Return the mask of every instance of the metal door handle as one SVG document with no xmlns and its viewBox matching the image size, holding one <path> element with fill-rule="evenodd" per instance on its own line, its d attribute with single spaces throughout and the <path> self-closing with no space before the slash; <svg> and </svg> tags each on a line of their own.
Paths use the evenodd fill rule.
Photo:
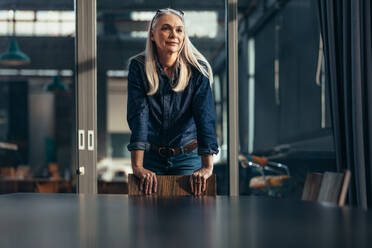
<svg viewBox="0 0 372 248">
<path fill-rule="evenodd" d="M 93 151 L 94 149 L 94 131 L 92 130 L 88 130 L 88 150 Z"/>
<path fill-rule="evenodd" d="M 78 130 L 78 144 L 79 150 L 85 150 L 85 131 L 83 130 Z"/>
</svg>

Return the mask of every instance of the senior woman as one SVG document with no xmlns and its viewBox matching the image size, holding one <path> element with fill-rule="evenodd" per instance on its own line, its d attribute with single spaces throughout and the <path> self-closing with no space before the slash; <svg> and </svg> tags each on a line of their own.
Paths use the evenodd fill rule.
<svg viewBox="0 0 372 248">
<path fill-rule="evenodd" d="M 145 51 L 131 58 L 129 65 L 128 86 L 127 120 L 132 133 L 128 149 L 131 153 L 131 161 L 134 175 L 140 179 L 140 188 L 146 195 L 156 192 L 157 185 L 156 174 L 163 175 L 191 175 L 190 180 L 192 192 L 196 195 L 200 195 L 206 188 L 206 180 L 212 175 L 213 167 L 212 155 L 218 153 L 218 146 L 215 134 L 215 114 L 213 98 L 210 85 L 213 79 L 211 68 L 207 60 L 192 44 L 185 32 L 183 12 L 168 8 L 157 11 L 149 26 Z"/>
</svg>

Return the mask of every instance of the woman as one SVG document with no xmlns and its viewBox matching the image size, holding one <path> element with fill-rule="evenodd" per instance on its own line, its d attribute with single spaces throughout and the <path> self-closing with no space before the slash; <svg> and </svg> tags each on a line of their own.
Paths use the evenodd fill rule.
<svg viewBox="0 0 372 248">
<path fill-rule="evenodd" d="M 185 33 L 184 26 L 183 12 L 168 8 L 157 11 L 149 26 L 146 47 L 144 52 L 132 58 L 129 64 L 127 118 L 132 133 L 128 149 L 131 153 L 131 160 L 133 172 L 140 180 L 140 188 L 146 195 L 156 191 L 157 185 L 156 174 L 186 175 L 192 175 L 190 181 L 192 192 L 196 195 L 200 195 L 206 188 L 206 180 L 212 175 L 213 167 L 212 155 L 218 153 L 218 147 L 215 132 L 215 115 L 213 99 L 210 84 L 213 80 L 211 68 L 204 56 L 194 47 Z"/>
</svg>

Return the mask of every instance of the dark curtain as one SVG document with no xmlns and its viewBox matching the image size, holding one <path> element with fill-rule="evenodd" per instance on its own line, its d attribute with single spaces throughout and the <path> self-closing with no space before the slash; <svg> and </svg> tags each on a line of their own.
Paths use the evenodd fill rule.
<svg viewBox="0 0 372 248">
<path fill-rule="evenodd" d="M 371 0 L 318 0 L 319 14 L 324 47 L 326 71 L 330 89 L 332 120 L 338 170 L 342 171 L 346 169 L 351 170 L 352 176 L 349 192 L 349 203 L 364 209 L 372 208 L 372 87 L 372 49 L 371 32 L 372 28 L 371 17 Z"/>
</svg>

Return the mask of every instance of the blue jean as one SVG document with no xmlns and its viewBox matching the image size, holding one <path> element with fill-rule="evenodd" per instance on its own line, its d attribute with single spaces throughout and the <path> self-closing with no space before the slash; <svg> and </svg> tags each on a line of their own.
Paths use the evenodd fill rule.
<svg viewBox="0 0 372 248">
<path fill-rule="evenodd" d="M 145 168 L 154 172 L 158 175 L 191 175 L 195 171 L 201 168 L 202 164 L 201 159 L 197 152 L 197 147 L 195 149 L 189 152 L 185 153 L 181 153 L 175 156 L 168 158 L 161 157 L 158 153 L 152 150 L 145 152 L 143 166 Z"/>
</svg>

